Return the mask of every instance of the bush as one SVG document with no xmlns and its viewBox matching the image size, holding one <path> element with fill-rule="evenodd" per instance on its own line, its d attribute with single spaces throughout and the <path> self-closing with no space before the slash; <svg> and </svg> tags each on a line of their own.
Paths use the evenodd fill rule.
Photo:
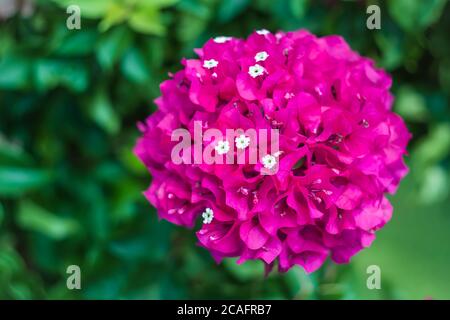
<svg viewBox="0 0 450 320">
<path fill-rule="evenodd" d="M 0 299 L 114 298 L 399 298 L 450 297 L 450 290 L 442 284 L 449 283 L 448 228 L 450 136 L 450 46 L 447 33 L 450 28 L 450 7 L 445 0 L 427 1 L 392 0 L 387 2 L 359 1 L 256 0 L 179 0 L 24 1 L 10 0 L 1 2 L 0 16 Z M 380 234 L 373 247 L 346 266 L 328 265 L 309 277 L 297 268 L 283 275 L 275 273 L 264 279 L 262 264 L 252 262 L 237 267 L 231 259 L 217 266 L 206 250 L 197 247 L 192 233 L 157 220 L 155 212 L 141 194 L 149 183 L 148 174 L 131 152 L 138 134 L 135 123 L 155 109 L 152 100 L 159 95 L 159 84 L 170 71 L 179 70 L 181 56 L 193 57 L 193 48 L 200 46 L 210 37 L 220 35 L 243 37 L 259 28 L 290 30 L 305 28 L 316 34 L 340 34 L 358 51 L 373 58 L 393 75 L 396 100 L 394 110 L 405 118 L 413 135 L 408 162 L 412 172 L 394 199 L 394 220 Z M 379 264 L 384 269 L 382 290 L 370 293 L 365 286 L 367 264 Z M 76 264 L 82 269 L 82 291 L 66 289 L 66 267 Z M 81 30 L 69 30 L 66 25 L 68 3 L 78 3 L 82 15 Z M 381 30 L 368 30 L 366 8 L 370 2 L 381 5 Z M 413 282 L 404 272 L 405 268 L 418 277 Z"/>
</svg>

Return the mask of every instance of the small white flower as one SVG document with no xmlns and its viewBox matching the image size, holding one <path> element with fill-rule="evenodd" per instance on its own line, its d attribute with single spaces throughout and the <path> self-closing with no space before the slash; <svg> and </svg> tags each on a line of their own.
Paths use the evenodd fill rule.
<svg viewBox="0 0 450 320">
<path fill-rule="evenodd" d="M 268 169 L 272 169 L 276 164 L 277 163 L 276 158 L 272 155 L 266 155 L 262 158 L 262 162 L 265 168 Z"/>
<path fill-rule="evenodd" d="M 251 77 L 255 78 L 261 75 L 265 72 L 265 70 L 261 65 L 257 64 L 254 65 L 249 67 L 248 73 L 249 73 Z"/>
<path fill-rule="evenodd" d="M 265 61 L 269 56 L 269 54 L 265 51 L 260 51 L 262 52 L 258 52 L 255 56 L 255 58 L 254 56 L 256 62 L 263 61 Z"/>
<path fill-rule="evenodd" d="M 205 60 L 203 64 L 203 68 L 204 67 L 208 69 L 212 69 L 211 68 L 217 67 L 218 63 L 219 63 L 218 61 L 214 59 L 209 59 L 211 60 Z"/>
<path fill-rule="evenodd" d="M 219 141 L 215 147 L 215 149 L 219 155 L 221 155 L 225 154 L 230 150 L 230 146 L 228 141 L 224 140 L 226 141 Z"/>
<path fill-rule="evenodd" d="M 250 143 L 250 138 L 243 134 L 238 137 L 235 138 L 235 143 L 237 148 L 240 149 L 244 149 L 248 147 Z"/>
<path fill-rule="evenodd" d="M 214 38 L 214 42 L 219 43 L 224 43 L 231 40 L 233 38 L 231 37 L 223 36 L 219 36 Z"/>
<path fill-rule="evenodd" d="M 284 97 L 284 98 L 288 100 L 294 97 L 295 95 L 293 93 L 287 92 Z"/>
<path fill-rule="evenodd" d="M 266 35 L 270 33 L 271 32 L 266 29 L 260 29 L 262 30 L 257 30 L 256 33 L 260 35 Z"/>
<path fill-rule="evenodd" d="M 214 217 L 214 213 L 212 209 L 210 208 L 206 208 L 204 212 L 202 214 L 203 222 L 204 224 L 208 224 L 211 223 Z"/>
</svg>

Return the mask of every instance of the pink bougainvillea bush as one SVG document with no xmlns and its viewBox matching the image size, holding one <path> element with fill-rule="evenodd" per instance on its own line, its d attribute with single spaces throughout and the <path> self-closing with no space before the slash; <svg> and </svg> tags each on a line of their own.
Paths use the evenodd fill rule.
<svg viewBox="0 0 450 320">
<path fill-rule="evenodd" d="M 347 43 L 339 36 L 318 37 L 304 30 L 286 33 L 258 30 L 245 39 L 222 37 L 210 39 L 202 48 L 195 50 L 198 59 L 182 59 L 183 68 L 161 84 L 161 95 L 156 101 L 158 109 L 138 126 L 142 133 L 134 151 L 152 174 L 152 182 L 145 195 L 162 219 L 181 226 L 195 228 L 199 245 L 209 250 L 217 262 L 226 257 L 239 257 L 238 264 L 250 259 L 261 259 L 269 270 L 276 264 L 281 272 L 299 264 L 307 272 L 314 272 L 329 257 L 337 263 L 347 263 L 354 254 L 371 245 L 377 231 L 391 218 L 392 207 L 385 195 L 394 193 L 407 171 L 403 158 L 410 135 L 402 119 L 391 111 L 393 97 L 390 92 L 391 79 L 387 73 L 375 67 L 373 61 L 351 50 Z M 279 133 L 279 151 L 257 159 L 257 163 L 174 163 L 172 150 L 180 142 L 172 137 L 175 130 L 182 128 L 194 134 L 194 121 L 202 123 L 203 128 L 216 128 L 223 133 L 227 129 L 277 129 Z M 231 140 L 201 141 L 202 147 L 213 144 L 216 155 L 230 156 L 251 151 L 251 138 L 242 133 Z M 261 174 L 262 170 L 272 168 L 275 163 L 277 168 L 275 174 Z"/>
</svg>

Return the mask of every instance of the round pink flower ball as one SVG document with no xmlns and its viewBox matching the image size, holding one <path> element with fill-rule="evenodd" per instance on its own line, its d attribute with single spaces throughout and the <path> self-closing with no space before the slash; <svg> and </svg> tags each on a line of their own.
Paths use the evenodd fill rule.
<svg viewBox="0 0 450 320">
<path fill-rule="evenodd" d="M 392 217 L 392 207 L 385 195 L 395 191 L 408 170 L 403 160 L 410 135 L 402 119 L 391 111 L 393 97 L 390 92 L 391 78 L 386 72 L 375 67 L 373 61 L 354 52 L 340 36 L 317 37 L 305 30 L 271 33 L 266 30 L 258 30 L 245 39 L 219 37 L 207 41 L 203 48 L 195 50 L 199 59 L 182 59 L 183 68 L 161 84 L 161 95 L 155 102 L 159 109 L 138 126 L 142 133 L 134 152 L 149 170 L 153 178 L 149 188 L 144 194 L 157 211 L 160 218 L 181 226 L 197 228 L 196 235 L 201 246 L 207 249 L 218 262 L 225 257 L 239 257 L 238 264 L 250 259 L 262 259 L 268 271 L 276 264 L 281 272 L 299 264 L 308 273 L 317 270 L 329 256 L 335 263 L 347 263 L 353 255 L 371 244 L 377 231 Z M 202 122 L 203 129 L 214 128 L 225 134 L 226 129 L 278 130 L 278 151 L 258 158 L 256 163 L 235 163 L 177 162 L 173 160 L 173 150 L 180 142 L 172 136 L 175 130 L 183 129 L 195 136 L 195 122 Z M 201 149 L 213 145 L 215 154 L 236 159 L 237 154 L 259 151 L 249 136 L 242 134 L 231 140 L 217 141 L 200 140 Z M 273 174 L 263 174 L 264 170 L 271 169 L 275 164 L 277 169 Z"/>
</svg>

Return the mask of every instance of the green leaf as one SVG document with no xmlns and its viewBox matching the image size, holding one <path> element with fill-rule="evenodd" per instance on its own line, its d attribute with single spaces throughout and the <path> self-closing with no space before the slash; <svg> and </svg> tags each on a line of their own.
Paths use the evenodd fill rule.
<svg viewBox="0 0 450 320">
<path fill-rule="evenodd" d="M 135 48 L 130 48 L 125 55 L 122 62 L 121 67 L 123 74 L 128 78 L 133 81 L 137 83 L 144 83 L 148 81 L 150 77 L 148 70 L 148 67 L 141 52 Z"/>
<path fill-rule="evenodd" d="M 162 68 L 167 55 L 167 53 L 164 46 L 165 44 L 164 42 L 165 40 L 161 38 L 155 38 L 151 41 L 149 41 L 145 43 L 144 48 L 144 55 L 149 58 L 147 59 L 150 61 L 153 68 L 161 70 Z"/>
<path fill-rule="evenodd" d="M 118 154 L 121 164 L 129 171 L 138 174 L 142 174 L 146 172 L 147 170 L 137 156 L 133 153 L 133 150 L 134 142 L 133 145 L 127 145 L 120 149 L 119 154 Z"/>
<path fill-rule="evenodd" d="M 36 87 L 40 90 L 43 91 L 54 88 L 60 85 L 62 85 L 76 92 L 84 91 L 87 87 L 89 79 L 87 70 L 81 64 L 64 62 L 57 60 L 43 59 L 36 62 L 34 66 L 34 71 Z"/>
<path fill-rule="evenodd" d="M 15 300 L 28 300 L 32 299 L 32 293 L 29 287 L 23 283 L 16 281 L 12 281 L 9 285 L 9 290 L 11 293 L 12 298 Z"/>
<path fill-rule="evenodd" d="M 139 6 L 153 7 L 158 8 L 162 8 L 171 6 L 180 1 L 178 0 L 140 0 L 135 3 Z"/>
<path fill-rule="evenodd" d="M 202 33 L 205 29 L 208 22 L 206 19 L 200 18 L 196 15 L 190 14 L 186 14 L 181 17 L 178 23 L 176 31 L 177 31 L 177 37 L 180 41 L 184 42 L 193 41 L 197 40 Z"/>
<path fill-rule="evenodd" d="M 160 36 L 164 34 L 166 30 L 161 20 L 160 14 L 157 8 L 151 7 L 144 7 L 135 10 L 131 15 L 128 20 L 128 22 L 132 29 L 138 32 L 149 34 L 158 35 Z"/>
<path fill-rule="evenodd" d="M 114 241 L 110 243 L 109 248 L 112 253 L 117 256 L 123 259 L 130 260 L 134 260 L 141 259 L 145 258 L 149 256 L 149 250 L 148 250 L 151 245 L 149 242 L 147 237 L 143 236 L 133 237 L 134 238 L 118 241 Z"/>
<path fill-rule="evenodd" d="M 436 165 L 431 167 L 427 168 L 424 173 L 424 178 L 421 182 L 420 197 L 422 204 L 431 204 L 441 202 L 447 199 L 449 192 L 449 178 L 445 170 L 441 167 Z"/>
<path fill-rule="evenodd" d="M 307 275 L 303 269 L 299 268 L 291 268 L 286 274 L 285 281 L 286 285 L 289 289 L 290 296 L 294 299 L 303 299 L 310 298 L 316 288 L 311 277 Z"/>
<path fill-rule="evenodd" d="M 52 0 L 64 9 L 71 5 L 76 5 L 80 7 L 81 15 L 83 17 L 89 18 L 96 19 L 103 17 L 111 4 L 115 1 L 113 0 L 57 0 Z"/>
<path fill-rule="evenodd" d="M 438 20 L 441 15 L 447 0 L 391 0 L 388 3 L 389 13 L 397 22 L 402 28 L 409 32 L 417 32 L 427 28 L 429 26 Z"/>
<path fill-rule="evenodd" d="M 299 19 L 304 17 L 305 14 L 307 9 L 309 0 L 290 0 L 289 2 L 291 10 L 293 16 Z"/>
<path fill-rule="evenodd" d="M 105 91 L 101 90 L 95 94 L 91 102 L 88 107 L 88 112 L 91 118 L 101 127 L 106 131 L 111 134 L 115 134 L 119 131 L 120 127 L 120 120 L 113 107 Z"/>
<path fill-rule="evenodd" d="M 399 90 L 394 108 L 396 112 L 407 120 L 418 121 L 426 121 L 428 115 L 428 111 L 426 105 L 424 97 L 411 87 L 404 86 Z"/>
<path fill-rule="evenodd" d="M 441 85 L 442 89 L 447 92 L 448 95 L 450 95 L 450 59 L 446 60 L 444 60 L 440 62 L 439 69 L 439 78 Z"/>
<path fill-rule="evenodd" d="M 450 152 L 450 124 L 438 124 L 440 125 L 435 125 L 429 135 L 422 140 L 418 145 L 414 151 L 415 162 L 413 164 L 420 167 L 422 169 L 416 172 L 419 174 L 423 172 L 423 166 L 434 164 L 448 156 Z"/>
<path fill-rule="evenodd" d="M 22 164 L 26 164 L 31 162 L 31 158 L 25 151 L 18 143 L 14 143 L 9 141 L 0 133 L 0 164 L 16 164 L 14 165 Z"/>
<path fill-rule="evenodd" d="M 51 61 L 46 61 L 42 60 L 35 64 L 35 74 L 36 86 L 42 90 L 46 90 L 54 87 L 58 85 L 60 81 L 60 77 L 62 68 L 60 63 L 55 62 Z"/>
<path fill-rule="evenodd" d="M 131 35 L 127 28 L 123 27 L 117 27 L 103 34 L 97 46 L 97 58 L 100 64 L 103 68 L 110 71 L 113 66 L 122 56 L 126 49 L 130 46 L 131 42 Z"/>
<path fill-rule="evenodd" d="M 213 10 L 213 3 L 211 2 L 206 2 L 206 3 L 194 0 L 185 0 L 180 2 L 177 6 L 177 10 L 178 10 L 183 13 L 181 17 L 192 15 L 196 17 L 204 20 L 209 19 Z"/>
<path fill-rule="evenodd" d="M 225 23 L 231 20 L 237 16 L 241 13 L 247 8 L 251 1 L 247 0 L 225 0 L 227 1 L 222 1 L 220 6 L 218 10 L 217 18 L 219 22 L 224 23 Z"/>
<path fill-rule="evenodd" d="M 14 46 L 15 42 L 14 35 L 6 32 L 0 32 L 0 43 L 2 44 L 0 47 L 0 57 L 6 56 L 7 55 L 11 53 L 15 48 Z"/>
<path fill-rule="evenodd" d="M 126 20 L 129 13 L 129 9 L 123 4 L 113 3 L 108 9 L 103 19 L 99 25 L 100 30 L 104 32 L 113 26 L 121 23 L 125 21 Z"/>
<path fill-rule="evenodd" d="M 66 217 L 62 217 L 49 212 L 43 208 L 32 202 L 27 200 L 21 200 L 17 220 L 18 225 L 25 230 L 38 232 L 56 240 L 61 240 L 69 237 L 75 234 L 80 230 L 80 226 L 77 221 Z"/>
<path fill-rule="evenodd" d="M 0 201 L 0 228 L 2 227 L 2 223 L 4 219 L 5 213 L 4 214 L 4 209 L 2 204 Z"/>
<path fill-rule="evenodd" d="M 383 32 L 377 33 L 374 36 L 376 42 L 381 51 L 382 55 L 381 66 L 389 70 L 392 70 L 400 66 L 403 61 L 404 56 L 406 52 L 403 49 L 403 34 L 397 31 L 397 29 L 391 30 L 384 30 L 383 28 Z"/>
<path fill-rule="evenodd" d="M 3 242 L 0 246 L 0 279 L 4 277 L 6 278 L 11 276 L 19 272 L 23 267 L 23 262 L 18 254 L 12 249 L 8 243 L 4 246 Z"/>
<path fill-rule="evenodd" d="M 8 56 L 0 60 L 0 89 L 21 89 L 26 87 L 28 83 L 29 77 L 30 65 L 28 61 L 22 58 Z"/>
<path fill-rule="evenodd" d="M 241 281 L 248 281 L 252 279 L 257 279 L 255 278 L 263 279 L 264 275 L 264 270 L 262 261 L 256 260 L 249 260 L 241 264 L 237 264 L 237 259 L 233 258 L 224 259 L 224 265 L 226 269 L 230 271 L 231 274 Z"/>
<path fill-rule="evenodd" d="M 0 166 L 0 196 L 18 196 L 30 191 L 47 186 L 52 180 L 52 176 L 49 171 L 37 169 L 22 168 L 16 167 L 8 167 Z"/>
<path fill-rule="evenodd" d="M 89 54 L 93 52 L 97 41 L 97 32 L 91 29 L 82 29 L 75 32 L 64 27 L 65 34 L 62 39 L 57 39 L 58 41 L 54 49 L 55 54 L 69 57 L 74 56 L 84 56 Z"/>
</svg>

